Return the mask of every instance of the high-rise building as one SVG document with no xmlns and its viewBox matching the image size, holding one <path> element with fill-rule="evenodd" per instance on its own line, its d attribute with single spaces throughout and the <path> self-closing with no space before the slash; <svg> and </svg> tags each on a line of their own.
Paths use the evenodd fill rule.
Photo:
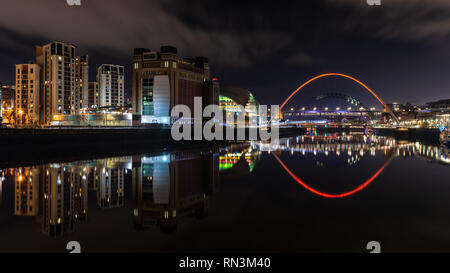
<svg viewBox="0 0 450 273">
<path fill-rule="evenodd" d="M 198 57 L 191 59 L 185 59 L 178 57 L 177 48 L 170 46 L 162 46 L 159 52 L 143 48 L 138 48 L 134 49 L 133 63 L 132 84 L 133 124 L 138 125 L 141 123 L 161 123 L 166 124 L 170 123 L 170 110 L 174 105 L 183 104 L 188 106 L 193 109 L 194 96 L 203 96 L 205 91 L 211 89 L 205 88 L 205 84 L 210 78 L 210 66 L 207 58 L 203 57 Z"/>
<path fill-rule="evenodd" d="M 75 58 L 76 68 L 75 73 L 76 83 L 75 94 L 72 98 L 72 105 L 74 106 L 75 114 L 79 114 L 82 109 L 88 108 L 88 55 L 83 55 Z"/>
<path fill-rule="evenodd" d="M 16 85 L 15 116 L 15 124 L 22 125 L 36 124 L 39 122 L 40 106 L 40 69 L 39 65 L 30 63 L 31 64 L 18 64 L 15 66 L 16 70 Z"/>
<path fill-rule="evenodd" d="M 97 82 L 89 82 L 88 85 L 88 92 L 87 107 L 90 108 L 98 108 L 99 106 L 99 86 Z"/>
<path fill-rule="evenodd" d="M 119 65 L 104 64 L 97 68 L 97 80 L 99 91 L 99 101 L 100 107 L 113 106 L 119 107 L 124 106 L 124 67 Z"/>
<path fill-rule="evenodd" d="M 55 41 L 46 45 L 36 47 L 36 63 L 41 66 L 41 123 L 48 124 L 52 121 L 54 115 L 69 114 L 74 114 L 76 113 L 72 98 L 74 97 L 77 90 L 75 73 L 76 71 L 75 46 L 67 43 Z"/>
</svg>

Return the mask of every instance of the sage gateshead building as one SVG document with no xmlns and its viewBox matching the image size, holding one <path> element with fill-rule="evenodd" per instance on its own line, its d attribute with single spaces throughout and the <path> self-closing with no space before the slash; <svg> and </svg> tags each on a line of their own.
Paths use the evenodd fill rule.
<svg viewBox="0 0 450 273">
<path fill-rule="evenodd" d="M 224 110 L 224 120 L 230 121 L 234 125 L 245 125 L 252 124 L 257 125 L 261 122 L 258 110 L 259 110 L 259 103 L 251 92 L 241 87 L 224 85 L 220 89 L 219 100 L 219 104 L 220 108 Z M 239 124 L 239 119 L 245 123 L 243 124 Z M 242 118 L 238 118 L 242 116 Z"/>
<path fill-rule="evenodd" d="M 218 89 L 215 82 L 210 80 L 210 66 L 207 57 L 183 58 L 179 57 L 177 48 L 170 46 L 162 46 L 159 51 L 155 51 L 144 48 L 135 48 L 133 58 L 132 85 L 133 126 L 138 126 L 148 124 L 163 124 L 170 125 L 173 121 L 170 116 L 170 112 L 173 107 L 180 104 L 187 105 L 193 112 L 194 106 L 194 97 L 203 97 L 203 106 L 211 104 L 218 104 Z"/>
</svg>

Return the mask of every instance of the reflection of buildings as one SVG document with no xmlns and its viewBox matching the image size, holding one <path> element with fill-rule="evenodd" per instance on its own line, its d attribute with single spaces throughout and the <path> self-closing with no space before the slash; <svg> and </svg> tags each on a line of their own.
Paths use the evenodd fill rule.
<svg viewBox="0 0 450 273">
<path fill-rule="evenodd" d="M 95 167 L 89 168 L 88 171 L 87 176 L 88 186 L 88 190 L 91 191 L 97 191 L 99 188 L 99 178 L 100 180 L 99 172 L 96 166 Z"/>
<path fill-rule="evenodd" d="M 203 156 L 187 154 L 180 155 L 167 155 L 151 157 L 136 158 L 133 162 L 133 212 L 134 226 L 139 229 L 157 225 L 164 231 L 171 231 L 177 228 L 177 224 L 180 218 L 192 215 L 198 218 L 206 217 L 208 213 L 209 201 L 209 197 L 214 191 L 217 186 L 218 180 L 217 156 L 213 155 L 207 155 Z"/>
<path fill-rule="evenodd" d="M 16 172 L 14 178 L 15 198 L 14 203 L 15 210 L 14 214 L 17 216 L 33 216 L 37 215 L 39 207 L 39 169 L 35 168 L 30 168 L 27 167 L 23 168 L 19 168 Z"/>
<path fill-rule="evenodd" d="M 88 180 L 89 190 L 97 191 L 97 203 L 100 208 L 107 208 L 122 207 L 124 204 L 124 177 L 126 169 L 131 169 L 131 157 L 124 156 L 126 157 L 119 157 L 96 160 L 92 162 L 92 166 L 88 170 Z"/>
<path fill-rule="evenodd" d="M 99 189 L 97 192 L 97 202 L 100 208 L 108 208 L 119 207 L 123 206 L 124 184 L 124 170 L 122 169 L 103 168 L 99 175 Z"/>
<path fill-rule="evenodd" d="M 252 150 L 252 147 L 247 147 L 249 148 L 243 151 L 241 150 L 230 151 L 226 153 L 219 156 L 219 171 L 224 171 L 229 170 L 237 166 L 240 162 L 244 162 L 248 165 L 248 169 L 247 173 L 252 172 L 257 162 L 260 158 L 261 152 L 257 150 Z"/>
<path fill-rule="evenodd" d="M 437 163 L 450 164 L 448 153 L 444 148 L 434 145 L 428 145 L 417 142 L 399 141 L 393 138 L 382 137 L 378 136 L 335 134 L 330 135 L 302 136 L 294 138 L 289 138 L 281 139 L 279 144 L 275 145 L 267 143 L 258 143 L 255 147 L 262 151 L 269 151 L 282 150 L 291 152 L 292 154 L 297 153 L 302 155 L 311 154 L 314 156 L 339 156 L 347 157 L 348 165 L 354 164 L 367 154 L 375 156 L 377 151 L 381 151 L 384 157 L 389 158 L 393 156 L 401 157 L 405 158 L 413 156 L 419 156 L 430 160 Z"/>
<path fill-rule="evenodd" d="M 60 236 L 65 233 L 73 231 L 76 222 L 86 220 L 87 212 L 87 183 L 85 169 L 75 166 L 71 166 L 63 164 L 53 164 L 47 167 L 42 167 L 40 175 L 40 209 L 37 221 L 41 232 L 47 235 L 54 237 Z"/>
<path fill-rule="evenodd" d="M 3 183 L 5 180 L 5 172 L 4 170 L 0 170 L 0 209 L 2 206 L 2 189 Z"/>
</svg>

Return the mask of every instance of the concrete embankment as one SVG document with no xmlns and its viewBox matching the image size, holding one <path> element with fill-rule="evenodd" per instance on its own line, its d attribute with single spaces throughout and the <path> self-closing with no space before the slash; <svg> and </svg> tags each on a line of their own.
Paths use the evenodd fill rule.
<svg viewBox="0 0 450 273">
<path fill-rule="evenodd" d="M 394 128 L 375 128 L 375 134 L 383 136 L 390 136 L 400 140 L 419 141 L 428 143 L 439 144 L 439 139 L 440 132 L 438 129 L 426 128 L 404 128 L 400 129 Z"/>
<path fill-rule="evenodd" d="M 228 141 L 208 141 L 202 140 L 178 141 L 174 141 L 171 135 L 170 128 L 140 127 L 142 128 L 74 128 L 14 129 L 0 129 L 0 165 L 11 161 L 35 159 L 44 159 L 61 158 L 72 159 L 136 154 L 145 153 L 158 150 L 184 148 L 189 147 L 194 149 L 196 148 L 217 145 L 224 146 L 234 142 Z M 300 135 L 306 131 L 302 128 L 280 128 L 280 137 L 284 137 Z M 249 135 L 247 129 L 246 136 Z"/>
</svg>

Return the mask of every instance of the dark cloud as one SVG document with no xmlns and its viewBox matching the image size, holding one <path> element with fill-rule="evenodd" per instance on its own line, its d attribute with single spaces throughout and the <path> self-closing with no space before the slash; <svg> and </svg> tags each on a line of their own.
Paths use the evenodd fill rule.
<svg viewBox="0 0 450 273">
<path fill-rule="evenodd" d="M 308 64 L 314 63 L 313 62 L 313 58 L 303 53 L 298 53 L 288 58 L 287 62 L 293 64 L 301 65 Z"/>
<path fill-rule="evenodd" d="M 213 71 L 222 81 L 243 86 L 252 90 L 263 103 L 275 102 L 309 77 L 321 72 L 344 72 L 359 76 L 380 92 L 389 101 L 408 96 L 420 103 L 444 96 L 449 83 L 444 76 L 450 64 L 450 0 L 381 0 L 382 6 L 376 7 L 367 5 L 366 0 L 255 1 L 159 0 L 81 0 L 81 7 L 69 7 L 64 0 L 3 0 L 0 12 L 0 56 L 4 62 L 0 70 L 0 81 L 9 82 L 13 79 L 13 66 L 15 62 L 26 62 L 33 58 L 34 45 L 56 40 L 71 42 L 77 45 L 79 53 L 89 53 L 91 57 L 91 67 L 107 62 L 115 62 L 130 67 L 132 48 L 137 47 L 147 47 L 156 49 L 167 43 L 176 46 L 182 56 L 209 56 Z"/>
<path fill-rule="evenodd" d="M 381 37 L 392 38 L 402 38 L 412 40 L 436 41 L 440 42 L 444 39 L 448 40 L 450 37 L 450 1 L 446 0 L 381 0 L 381 6 L 374 7 L 367 5 L 365 0 L 329 0 L 329 3 L 339 6 L 348 6 L 353 8 L 353 16 L 349 17 L 345 23 L 347 29 L 358 29 L 367 33 Z"/>
</svg>

